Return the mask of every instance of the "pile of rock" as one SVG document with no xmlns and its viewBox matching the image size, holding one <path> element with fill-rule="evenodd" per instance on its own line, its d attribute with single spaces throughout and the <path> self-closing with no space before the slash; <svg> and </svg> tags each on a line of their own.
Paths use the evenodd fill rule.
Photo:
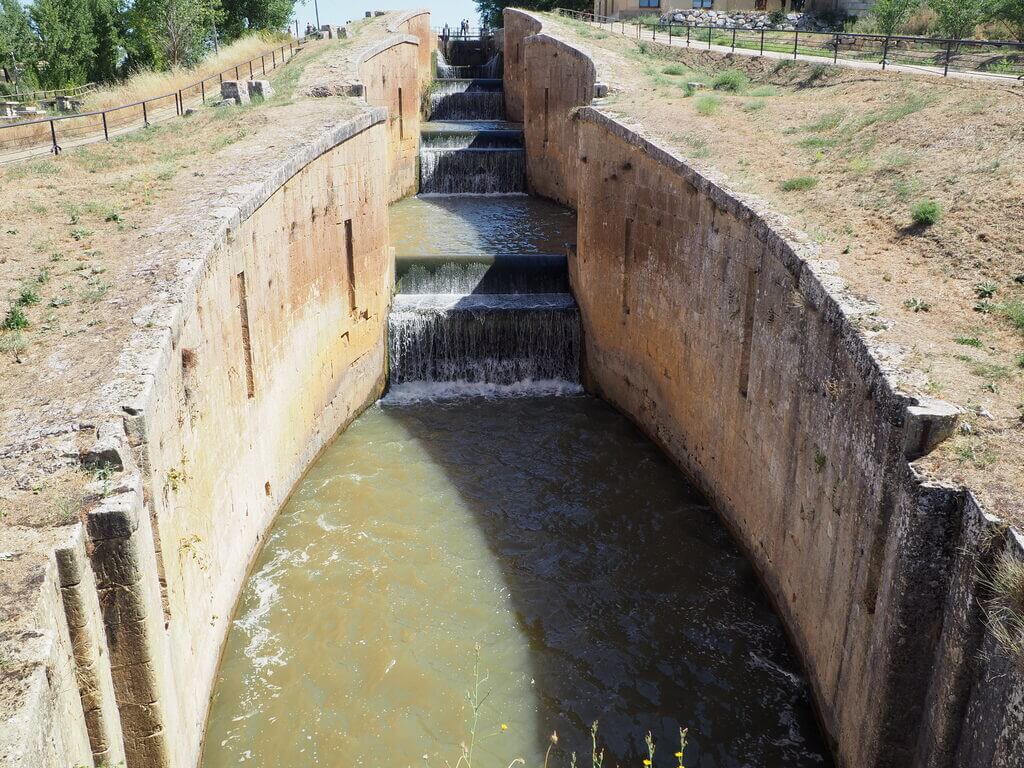
<svg viewBox="0 0 1024 768">
<path fill-rule="evenodd" d="M 673 11 L 665 14 L 660 19 L 662 23 L 685 24 L 704 27 L 711 26 L 728 29 L 759 30 L 763 29 L 813 31 L 834 31 L 832 25 L 810 14 L 802 13 L 787 13 L 782 19 L 781 23 L 772 24 L 772 14 L 755 11 L 745 11 L 727 12 L 708 9 L 689 9 Z"/>
</svg>

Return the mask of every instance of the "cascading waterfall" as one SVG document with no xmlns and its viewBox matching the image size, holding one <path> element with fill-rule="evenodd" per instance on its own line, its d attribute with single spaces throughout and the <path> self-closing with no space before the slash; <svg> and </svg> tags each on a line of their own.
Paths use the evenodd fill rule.
<svg viewBox="0 0 1024 768">
<path fill-rule="evenodd" d="M 420 155 L 420 192 L 424 194 L 497 194 L 522 193 L 526 191 L 525 158 L 521 131 L 476 124 L 467 125 L 440 123 L 428 123 L 422 135 Z"/>
<path fill-rule="evenodd" d="M 404 257 L 396 261 L 397 292 L 389 318 L 389 368 L 392 393 L 461 387 L 460 392 L 499 388 L 530 392 L 540 387 L 548 391 L 578 390 L 581 343 L 579 311 L 569 290 L 566 255 L 545 253 L 505 254 L 483 253 L 472 256 Z M 484 41 L 458 40 L 447 46 L 451 61 L 444 59 L 445 45 L 439 47 L 437 79 L 426 103 L 428 118 L 422 129 L 420 157 L 420 194 L 468 196 L 522 194 L 526 191 L 525 162 L 522 127 L 502 122 L 505 114 L 500 54 L 483 63 Z M 465 212 L 470 219 L 474 210 L 471 203 Z"/>
<path fill-rule="evenodd" d="M 506 385 L 532 381 L 577 381 L 581 346 L 578 310 L 572 296 L 567 294 L 398 294 L 389 318 L 389 361 L 392 383 L 421 382 L 458 382 Z"/>
<path fill-rule="evenodd" d="M 501 78 L 503 62 L 500 53 L 495 53 L 484 65 L 463 65 L 459 66 L 448 64 L 443 52 L 439 47 L 437 55 L 436 77 L 440 79 L 479 78 Z"/>
<path fill-rule="evenodd" d="M 458 260 L 429 258 L 407 258 L 399 260 L 395 267 L 398 294 L 561 294 L 569 292 L 566 257 L 558 254 L 503 254 L 490 257 L 472 257 Z"/>
<path fill-rule="evenodd" d="M 420 151 L 420 192 L 424 194 L 495 194 L 525 192 L 525 162 L 523 149 L 468 148 L 462 149 L 425 149 Z"/>
<path fill-rule="evenodd" d="M 505 115 L 504 104 L 504 96 L 501 79 L 459 79 L 437 80 L 429 97 L 429 121 L 486 120 L 503 120 Z"/>
</svg>

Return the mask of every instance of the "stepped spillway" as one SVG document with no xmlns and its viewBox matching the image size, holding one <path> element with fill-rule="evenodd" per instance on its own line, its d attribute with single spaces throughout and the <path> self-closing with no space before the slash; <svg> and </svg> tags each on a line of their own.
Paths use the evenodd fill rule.
<svg viewBox="0 0 1024 768">
<path fill-rule="evenodd" d="M 464 205 L 446 208 L 456 216 L 435 221 L 443 245 L 435 249 L 425 244 L 420 230 L 411 236 L 418 250 L 396 252 L 396 294 L 388 322 L 390 387 L 449 388 L 453 385 L 528 388 L 535 384 L 550 387 L 552 381 L 578 388 L 581 344 L 578 308 L 569 290 L 565 247 L 575 237 L 567 226 L 555 248 L 545 248 L 542 232 L 522 232 L 510 239 L 498 235 L 487 242 L 486 231 L 495 229 L 493 196 L 523 195 L 527 190 L 522 126 L 504 122 L 504 91 L 500 77 L 462 77 L 472 68 L 500 72 L 500 54 L 483 64 L 475 63 L 484 53 L 464 39 L 452 49 L 464 59 L 450 64 L 440 51 L 436 78 L 426 105 L 428 121 L 421 129 L 420 195 L 442 198 L 471 197 Z M 462 253 L 453 252 L 462 231 L 478 246 Z M 509 221 L 507 214 L 496 222 L 510 230 L 523 229 L 523 220 Z M 475 201 L 488 198 L 490 205 Z"/>
</svg>

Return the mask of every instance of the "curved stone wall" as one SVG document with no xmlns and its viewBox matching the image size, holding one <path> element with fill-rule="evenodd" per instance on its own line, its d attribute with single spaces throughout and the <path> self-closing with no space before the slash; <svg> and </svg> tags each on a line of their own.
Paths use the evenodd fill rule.
<svg viewBox="0 0 1024 768">
<path fill-rule="evenodd" d="M 81 462 L 104 479 L 100 500 L 82 514 L 84 525 L 70 525 L 4 542 L 21 557 L 38 556 L 40 567 L 23 587 L 29 605 L 17 637 L 0 637 L 31 673 L 11 687 L 1 674 L 3 696 L 14 713 L 0 722 L 0 766 L 58 768 L 125 764 L 131 768 L 190 768 L 198 764 L 213 681 L 237 596 L 268 528 L 298 478 L 323 446 L 381 392 L 384 384 L 386 315 L 393 281 L 387 219 L 389 202 L 415 189 L 419 99 L 419 40 L 403 34 L 338 48 L 349 59 L 326 68 L 332 79 L 362 80 L 364 101 L 331 106 L 324 121 L 305 120 L 270 152 L 231 168 L 215 209 L 183 211 L 164 220 L 157 239 L 177 273 L 132 319 L 136 330 L 102 389 L 94 441 L 81 442 Z M 341 93 L 349 86 L 330 80 L 325 92 Z M 295 105 L 303 116 L 316 109 L 316 101 Z"/>
<path fill-rule="evenodd" d="M 842 766 L 1020 766 L 1024 687 L 1020 662 L 995 641 L 985 622 L 985 573 L 999 556 L 1021 559 L 1021 537 L 981 511 L 969 491 L 920 480 L 909 462 L 932 448 L 953 427 L 953 410 L 941 403 L 920 402 L 895 390 L 874 352 L 857 330 L 857 315 L 864 310 L 808 240 L 755 200 L 745 198 L 589 104 L 599 78 L 592 59 L 523 12 L 506 10 L 505 48 L 522 50 L 522 66 L 505 68 L 510 104 L 521 94 L 531 189 L 578 208 L 578 249 L 569 263 L 584 326 L 587 386 L 629 415 L 703 489 L 752 561 L 786 625 L 809 678 L 824 729 Z"/>
</svg>

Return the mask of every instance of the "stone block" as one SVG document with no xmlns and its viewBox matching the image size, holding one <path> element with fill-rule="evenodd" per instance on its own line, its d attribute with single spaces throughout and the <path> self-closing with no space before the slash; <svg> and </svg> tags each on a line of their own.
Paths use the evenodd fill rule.
<svg viewBox="0 0 1024 768">
<path fill-rule="evenodd" d="M 237 104 L 246 104 L 250 102 L 249 93 L 248 89 L 244 81 L 234 80 L 226 80 L 221 83 L 221 93 L 222 99 L 234 101 Z"/>
<path fill-rule="evenodd" d="M 907 422 L 904 437 L 904 454 L 909 461 L 928 454 L 938 445 L 950 436 L 955 428 L 961 409 L 956 406 L 938 399 L 917 396 L 917 404 L 907 407 Z"/>
<path fill-rule="evenodd" d="M 249 80 L 247 83 L 247 89 L 250 100 L 267 100 L 274 94 L 271 86 L 269 80 Z"/>
</svg>

